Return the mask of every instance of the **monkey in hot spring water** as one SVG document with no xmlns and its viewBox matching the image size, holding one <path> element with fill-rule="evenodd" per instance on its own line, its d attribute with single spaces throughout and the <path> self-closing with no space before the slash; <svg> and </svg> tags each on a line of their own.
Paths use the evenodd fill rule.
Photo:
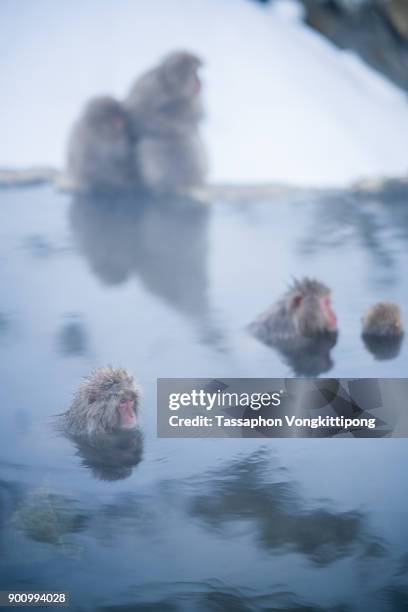
<svg viewBox="0 0 408 612">
<path fill-rule="evenodd" d="M 257 318 L 249 327 L 250 331 L 263 342 L 278 349 L 293 367 L 296 373 L 315 376 L 329 369 L 332 365 L 330 350 L 337 342 L 337 318 L 331 302 L 331 291 L 326 285 L 319 281 L 307 277 L 300 280 L 296 280 L 280 300 Z"/>
<path fill-rule="evenodd" d="M 128 430 L 137 427 L 137 418 L 140 399 L 140 390 L 135 384 L 133 378 L 123 369 L 114 369 L 110 367 L 105 367 L 97 370 L 80 384 L 74 396 L 71 406 L 68 411 L 61 415 L 63 429 L 65 433 L 78 436 L 88 436 L 113 433 L 124 430 Z"/>
<path fill-rule="evenodd" d="M 365 346 L 377 359 L 381 360 L 394 358 L 399 354 L 404 334 L 404 326 L 400 309 L 396 303 L 382 301 L 384 302 L 378 302 L 366 311 L 362 319 L 362 338 Z"/>
<path fill-rule="evenodd" d="M 141 184 L 147 191 L 158 194 L 175 193 L 182 193 L 202 184 L 207 174 L 207 157 L 199 130 L 199 125 L 203 117 L 203 107 L 201 95 L 201 83 L 198 72 L 202 62 L 196 55 L 187 51 L 174 51 L 168 55 L 155 67 L 149 70 L 136 80 L 125 101 L 124 106 L 129 116 L 135 144 L 133 154 L 134 172 Z"/>
</svg>

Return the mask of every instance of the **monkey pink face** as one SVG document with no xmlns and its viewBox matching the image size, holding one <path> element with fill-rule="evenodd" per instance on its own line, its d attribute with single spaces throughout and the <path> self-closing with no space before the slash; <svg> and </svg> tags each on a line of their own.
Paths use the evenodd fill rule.
<svg viewBox="0 0 408 612">
<path fill-rule="evenodd" d="M 135 427 L 137 423 L 137 419 L 135 409 L 135 399 L 128 398 L 120 402 L 118 409 L 120 421 L 120 428 L 126 429 Z"/>
<path fill-rule="evenodd" d="M 299 333 L 306 336 L 311 336 L 327 332 L 337 332 L 337 318 L 332 307 L 330 293 L 318 294 L 314 293 L 307 295 L 301 293 L 297 293 L 292 297 L 291 306 L 293 317 Z"/>
<path fill-rule="evenodd" d="M 337 317 L 334 311 L 331 303 L 331 299 L 330 295 L 326 295 L 320 298 L 320 306 L 326 321 L 326 327 L 327 331 L 333 332 L 337 331 Z"/>
<path fill-rule="evenodd" d="M 199 95 L 201 91 L 201 81 L 198 74 L 196 70 L 189 70 L 180 77 L 180 82 L 175 88 L 175 89 L 181 97 L 189 100 Z"/>
</svg>

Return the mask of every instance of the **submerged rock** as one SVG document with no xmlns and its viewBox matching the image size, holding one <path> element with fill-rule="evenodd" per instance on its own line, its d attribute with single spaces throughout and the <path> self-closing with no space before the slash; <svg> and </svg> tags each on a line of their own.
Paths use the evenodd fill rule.
<svg viewBox="0 0 408 612">
<path fill-rule="evenodd" d="M 87 522 L 87 517 L 83 512 L 79 511 L 74 501 L 61 495 L 51 493 L 47 487 L 40 487 L 32 492 L 18 507 L 13 514 L 12 521 L 15 527 L 31 540 L 41 543 L 61 547 L 63 552 L 70 555 L 78 552 L 78 548 L 71 535 L 83 530 Z"/>
</svg>

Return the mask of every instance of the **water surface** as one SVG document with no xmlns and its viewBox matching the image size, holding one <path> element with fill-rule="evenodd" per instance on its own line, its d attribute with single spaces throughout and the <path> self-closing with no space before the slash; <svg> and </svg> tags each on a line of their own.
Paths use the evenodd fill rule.
<svg viewBox="0 0 408 612">
<path fill-rule="evenodd" d="M 48 187 L 0 192 L 0 402 L 0 589 L 58 589 L 70 592 L 73 610 L 232 610 L 406 610 L 408 605 L 407 448 L 406 440 L 169 440 L 156 438 L 155 396 L 156 377 L 290 377 L 305 365 L 291 362 L 248 335 L 246 325 L 283 293 L 292 276 L 313 275 L 331 286 L 340 329 L 337 345 L 313 364 L 321 375 L 402 377 L 406 376 L 407 342 L 393 359 L 378 359 L 366 349 L 360 338 L 360 316 L 377 299 L 392 299 L 405 308 L 408 292 L 408 216 L 404 192 L 365 196 L 339 192 L 284 192 L 271 201 L 248 202 L 146 201 L 131 199 L 116 201 L 75 200 Z M 108 364 L 126 367 L 144 387 L 142 419 L 143 438 L 132 466 L 117 471 L 95 466 L 87 450 L 56 434 L 51 425 L 51 416 L 66 409 L 80 378 L 96 367 Z"/>
</svg>

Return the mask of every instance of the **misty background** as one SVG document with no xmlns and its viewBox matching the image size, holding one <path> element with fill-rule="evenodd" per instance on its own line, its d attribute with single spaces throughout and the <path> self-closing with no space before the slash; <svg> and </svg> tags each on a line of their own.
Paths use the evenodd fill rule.
<svg viewBox="0 0 408 612">
<path fill-rule="evenodd" d="M 380 59 L 386 57 L 396 65 L 404 62 L 402 34 L 389 33 L 386 19 L 380 16 L 370 25 L 368 14 L 378 10 L 378 2 L 325 2 L 317 0 L 278 0 L 267 2 L 203 0 L 73 0 L 68 3 L 45 0 L 17 3 L 12 0 L 2 0 L 0 7 L 0 167 L 19 167 L 44 165 L 63 166 L 68 130 L 89 97 L 108 93 L 123 99 L 137 76 L 174 48 L 189 48 L 206 60 L 203 73 L 206 116 L 203 132 L 211 162 L 210 181 L 240 183 L 279 182 L 321 186 L 343 185 L 367 176 L 406 174 L 407 169 L 408 103 L 403 81 Z M 364 44 L 364 23 L 368 23 L 371 39 Z M 374 44 L 371 56 L 365 50 Z M 358 30 L 353 40 L 353 27 Z M 403 24 L 403 16 L 395 22 Z"/>
</svg>

